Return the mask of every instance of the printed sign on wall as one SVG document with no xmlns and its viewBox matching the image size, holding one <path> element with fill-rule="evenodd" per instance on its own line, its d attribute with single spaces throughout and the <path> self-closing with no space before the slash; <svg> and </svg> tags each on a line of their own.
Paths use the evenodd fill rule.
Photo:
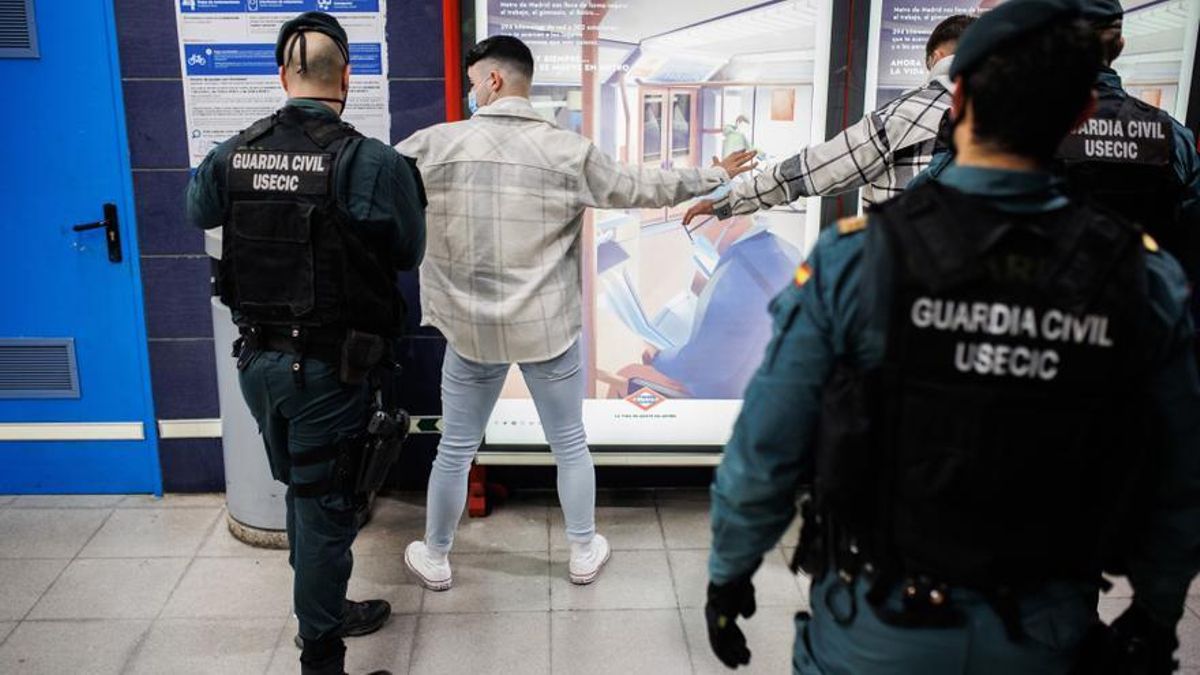
<svg viewBox="0 0 1200 675">
<path fill-rule="evenodd" d="M 281 106 L 287 98 L 280 85 L 274 51 L 280 25 L 304 11 L 323 11 L 335 15 L 349 34 L 352 76 L 345 118 L 365 135 L 389 142 L 390 124 L 386 53 L 386 3 L 381 0 L 177 0 L 177 26 L 180 43 L 190 166 L 196 167 L 216 144 L 220 143 Z"/>
</svg>

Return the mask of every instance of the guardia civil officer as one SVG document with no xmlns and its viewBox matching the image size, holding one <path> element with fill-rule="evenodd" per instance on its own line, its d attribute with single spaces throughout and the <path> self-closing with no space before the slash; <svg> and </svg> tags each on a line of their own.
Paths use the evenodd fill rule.
<svg viewBox="0 0 1200 675">
<path fill-rule="evenodd" d="M 365 138 L 340 119 L 350 83 L 348 36 L 333 16 L 310 11 L 283 24 L 275 49 L 282 84 L 290 99 L 281 109 L 215 148 L 199 167 L 188 189 L 188 214 L 192 223 L 203 228 L 223 226 L 223 254 L 220 268 L 221 297 L 233 310 L 242 334 L 239 359 L 240 382 L 246 402 L 260 427 L 274 477 L 289 486 L 286 495 L 290 561 L 295 572 L 294 608 L 299 620 L 302 672 L 307 675 L 343 674 L 346 636 L 366 635 L 379 629 L 391 614 L 386 601 L 351 602 L 345 596 L 352 565 L 351 547 L 357 533 L 358 494 L 374 487 L 383 479 L 363 467 L 387 469 L 376 450 L 380 447 L 367 441 L 368 418 L 379 405 L 369 374 L 378 371 L 391 340 L 403 326 L 403 304 L 394 285 L 395 270 L 414 268 L 421 260 L 426 236 L 419 179 L 402 156 L 377 139 Z M 375 410 L 369 430 L 396 425 L 386 410 Z"/>
<path fill-rule="evenodd" d="M 1200 158 L 1193 133 L 1165 112 L 1126 93 L 1121 78 L 1111 66 L 1126 46 L 1122 33 L 1124 10 L 1118 0 L 1084 0 L 1084 12 L 1100 38 L 1103 64 L 1095 84 L 1100 102 L 1092 119 L 1068 136 L 1057 152 L 1072 189 L 1138 223 L 1180 262 L 1189 278 L 1195 281 L 1200 270 Z"/>
<path fill-rule="evenodd" d="M 799 674 L 1170 673 L 1176 630 L 1200 551 L 1200 380 L 1191 354 L 1186 282 L 1178 263 L 1127 220 L 1071 202 L 1047 169 L 1062 138 L 1088 115 L 1100 47 L 1076 0 L 1011 0 L 984 16 L 963 35 L 953 69 L 956 163 L 941 178 L 822 233 L 814 251 L 773 305 L 776 330 L 712 485 L 713 544 L 706 614 L 712 648 L 730 668 L 751 659 L 737 620 L 755 613 L 753 573 L 796 514 L 797 486 L 812 485 L 798 557 L 813 577 L 810 614 L 797 615 L 794 668 Z M 1126 573 L 1134 590 L 1132 605 L 1109 628 L 1099 623 L 1096 607 L 1102 569 Z"/>
</svg>

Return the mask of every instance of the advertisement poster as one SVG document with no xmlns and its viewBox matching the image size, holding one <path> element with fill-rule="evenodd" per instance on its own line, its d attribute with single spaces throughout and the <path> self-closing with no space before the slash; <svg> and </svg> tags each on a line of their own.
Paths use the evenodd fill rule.
<svg viewBox="0 0 1200 675">
<path fill-rule="evenodd" d="M 280 85 L 274 50 L 279 28 L 285 21 L 305 11 L 326 11 L 336 16 L 349 34 L 352 75 L 345 119 L 365 135 L 389 141 L 390 125 L 386 54 L 386 2 L 382 0 L 177 0 L 177 24 L 180 46 L 190 166 L 196 167 L 214 146 L 279 108 L 287 99 Z"/>
<path fill-rule="evenodd" d="M 1193 0 L 1121 0 L 1125 14 L 1123 26 L 1126 47 L 1113 66 L 1121 74 L 1126 90 L 1150 104 L 1163 109 L 1181 119 L 1186 115 L 1188 87 L 1179 84 L 1190 81 L 1196 43 L 1196 27 L 1200 22 L 1200 3 Z M 866 107 L 872 109 L 886 104 L 908 89 L 920 86 L 926 81 L 925 46 L 935 27 L 944 19 L 956 14 L 976 15 L 1002 4 L 1003 0 L 885 0 L 873 4 L 871 43 L 872 66 L 868 70 L 868 91 Z"/>
<path fill-rule="evenodd" d="M 666 168 L 699 168 L 734 150 L 756 148 L 764 163 L 785 159 L 823 134 L 830 6 L 826 0 L 665 0 L 598 3 L 520 0 L 479 0 L 476 7 L 479 38 L 502 33 L 522 38 L 535 54 L 533 105 L 550 121 L 591 138 L 603 152 L 626 164 Z M 583 235 L 584 346 L 587 387 L 584 414 L 589 441 L 597 445 L 721 445 L 729 438 L 747 383 L 761 362 L 771 331 L 768 302 L 788 284 L 818 231 L 803 199 L 795 204 L 725 221 L 702 219 L 685 228 L 680 221 L 689 204 L 663 209 L 598 210 L 588 214 Z M 513 369 L 487 431 L 489 444 L 544 444 L 536 411 L 518 371 Z"/>
<path fill-rule="evenodd" d="M 907 90 L 923 85 L 927 81 L 926 45 L 933 31 L 940 22 L 953 15 L 976 15 L 999 4 L 1003 0 L 884 0 L 874 4 L 873 24 L 877 26 L 871 36 L 877 50 L 875 54 L 877 61 L 875 86 L 867 88 L 874 93 L 875 101 L 867 100 L 867 108 L 878 108 L 895 99 Z"/>
</svg>

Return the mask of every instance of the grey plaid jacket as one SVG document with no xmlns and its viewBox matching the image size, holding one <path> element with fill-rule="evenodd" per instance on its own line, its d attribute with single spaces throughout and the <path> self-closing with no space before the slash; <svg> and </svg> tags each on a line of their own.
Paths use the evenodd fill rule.
<svg viewBox="0 0 1200 675">
<path fill-rule="evenodd" d="M 580 135 L 557 128 L 534 110 L 528 99 L 508 96 L 480 109 L 471 119 L 420 130 L 396 146 L 398 152 L 416 159 L 428 195 L 426 255 L 420 271 L 423 324 L 439 328 L 458 355 L 482 363 L 542 362 L 562 355 L 581 333 L 581 234 L 584 208 L 649 208 L 673 205 L 707 193 L 729 180 L 722 168 L 668 170 L 620 165 Z"/>
<path fill-rule="evenodd" d="M 863 201 L 868 206 L 880 203 L 901 193 L 909 182 L 930 164 L 941 120 L 950 106 L 953 87 L 947 78 L 952 58 L 944 58 L 934 66 L 925 85 L 906 92 L 895 100 L 872 112 L 825 143 L 809 147 L 779 163 L 768 166 L 751 180 L 737 181 L 727 195 L 714 203 L 714 212 L 722 219 L 792 202 L 802 197 L 835 195 L 863 187 Z"/>
</svg>

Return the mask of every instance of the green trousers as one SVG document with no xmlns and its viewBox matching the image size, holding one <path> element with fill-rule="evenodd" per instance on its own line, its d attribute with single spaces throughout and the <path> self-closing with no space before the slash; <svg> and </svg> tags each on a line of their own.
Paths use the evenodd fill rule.
<svg viewBox="0 0 1200 675">
<path fill-rule="evenodd" d="M 304 363 L 304 387 L 297 387 L 292 372 L 292 355 L 268 351 L 255 354 L 240 375 L 242 393 L 263 437 L 273 477 L 289 486 L 286 496 L 289 561 L 294 571 L 294 609 L 298 617 L 300 634 L 306 641 L 322 641 L 336 637 L 344 615 L 343 604 L 353 564 L 351 546 L 357 533 L 356 508 L 351 496 L 335 493 L 303 499 L 294 495 L 292 485 L 319 482 L 330 475 L 333 461 L 303 466 L 292 466 L 292 456 L 326 446 L 365 430 L 370 395 L 366 385 L 348 386 L 339 382 L 336 369 L 325 362 L 309 358 Z"/>
<path fill-rule="evenodd" d="M 866 584 L 860 581 L 848 590 L 833 573 L 810 589 L 812 616 L 797 616 L 793 671 L 798 675 L 1069 675 L 1077 659 L 1079 647 L 1090 626 L 1096 621 L 1097 589 L 1085 584 L 1054 584 L 1019 600 L 1019 618 L 1024 636 L 1015 642 L 1009 638 L 999 617 L 989 604 L 975 594 L 963 592 L 955 599 L 966 615 L 963 626 L 952 628 L 903 628 L 881 622 L 866 600 Z M 901 609 L 898 589 L 886 602 L 893 610 Z"/>
</svg>

